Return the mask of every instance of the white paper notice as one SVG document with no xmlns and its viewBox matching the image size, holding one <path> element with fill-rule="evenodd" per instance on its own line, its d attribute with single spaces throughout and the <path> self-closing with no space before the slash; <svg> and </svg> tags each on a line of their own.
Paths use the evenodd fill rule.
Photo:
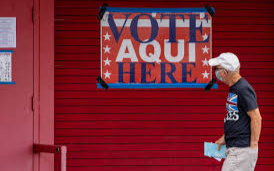
<svg viewBox="0 0 274 171">
<path fill-rule="evenodd" d="M 12 80 L 12 76 L 11 69 L 12 65 L 11 54 L 13 53 L 4 52 L 0 52 L 0 82 L 11 82 Z"/>
<path fill-rule="evenodd" d="M 16 17 L 0 17 L 0 48 L 15 48 L 16 46 Z"/>
</svg>

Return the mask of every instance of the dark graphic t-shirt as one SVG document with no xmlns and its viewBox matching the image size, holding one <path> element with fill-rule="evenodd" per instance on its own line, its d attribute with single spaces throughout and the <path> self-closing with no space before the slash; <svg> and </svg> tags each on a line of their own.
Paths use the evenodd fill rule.
<svg viewBox="0 0 274 171">
<path fill-rule="evenodd" d="M 243 78 L 242 78 L 236 83 L 230 87 L 230 90 L 227 99 L 226 107 L 228 112 L 224 120 L 224 131 L 225 135 L 226 147 L 249 147 L 250 145 L 251 130 L 250 129 L 250 118 L 247 113 L 249 111 L 258 107 L 257 103 L 256 94 L 254 90 L 248 82 Z"/>
</svg>

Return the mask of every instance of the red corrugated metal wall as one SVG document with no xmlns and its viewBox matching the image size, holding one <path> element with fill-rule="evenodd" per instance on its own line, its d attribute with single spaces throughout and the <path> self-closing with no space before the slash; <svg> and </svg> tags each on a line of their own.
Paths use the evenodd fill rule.
<svg viewBox="0 0 274 171">
<path fill-rule="evenodd" d="M 197 7 L 204 7 L 206 3 L 215 8 L 217 14 L 213 19 L 213 57 L 222 52 L 230 51 L 237 54 L 241 62 L 241 74 L 252 84 L 256 91 L 263 119 L 263 127 L 260 142 L 259 158 L 256 170 L 261 171 L 274 171 L 274 54 L 273 46 L 274 40 L 274 4 L 272 0 L 246 0 L 214 1 L 148 0 L 130 1 L 124 0 L 114 1 L 56 0 L 55 5 L 55 97 L 55 143 L 68 145 L 68 171 L 175 171 L 188 170 L 195 171 L 220 170 L 222 164 L 203 156 L 203 141 L 215 141 L 223 132 L 223 119 L 226 113 L 225 105 L 228 88 L 223 84 L 219 83 L 219 89 L 208 92 L 197 89 L 180 89 L 118 90 L 110 89 L 106 91 L 96 89 L 96 79 L 100 72 L 100 56 L 99 52 L 100 46 L 100 25 L 97 16 L 99 6 L 105 3 L 113 7 L 168 7 L 172 8 Z"/>
</svg>

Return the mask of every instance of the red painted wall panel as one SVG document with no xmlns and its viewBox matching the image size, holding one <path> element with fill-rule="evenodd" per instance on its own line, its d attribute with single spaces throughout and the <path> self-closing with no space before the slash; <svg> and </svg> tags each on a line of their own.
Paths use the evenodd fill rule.
<svg viewBox="0 0 274 171">
<path fill-rule="evenodd" d="M 0 48 L 0 50 L 5 50 L 9 49 L 14 51 L 11 58 L 12 60 L 12 80 L 16 84 L 0 84 L 0 133 L 1 137 L 0 140 L 0 170 L 10 171 L 23 170 L 33 170 L 33 155 L 32 151 L 33 137 L 33 114 L 32 107 L 33 85 L 33 24 L 31 18 L 31 11 L 33 4 L 32 0 L 17 1 L 13 0 L 14 1 L 1 1 L 0 12 L 0 17 L 16 17 L 16 48 Z M 4 35 L 2 31 L 1 36 Z"/>
<path fill-rule="evenodd" d="M 259 1 L 251 0 L 204 1 L 202 0 L 188 1 L 174 0 L 170 1 L 164 0 L 114 1 L 97 1 L 55 0 L 55 144 L 65 144 L 68 148 L 68 171 L 155 171 L 173 171 L 190 170 L 195 171 L 220 170 L 222 164 L 203 156 L 203 141 L 215 141 L 223 132 L 223 119 L 225 115 L 225 104 L 228 88 L 225 84 L 219 83 L 219 89 L 208 92 L 197 89 L 182 89 L 120 90 L 110 89 L 106 91 L 96 89 L 96 79 L 100 72 L 100 23 L 97 16 L 99 6 L 105 3 L 113 7 L 168 7 L 172 8 L 197 7 L 203 7 L 206 3 L 215 8 L 217 14 L 213 19 L 213 57 L 222 52 L 230 51 L 237 54 L 241 62 L 241 73 L 252 85 L 256 91 L 263 119 L 263 123 L 258 162 L 256 170 L 261 171 L 267 171 L 274 170 L 274 104 L 274 71 L 274 14 L 273 10 L 274 2 L 270 0 L 263 0 Z"/>
</svg>

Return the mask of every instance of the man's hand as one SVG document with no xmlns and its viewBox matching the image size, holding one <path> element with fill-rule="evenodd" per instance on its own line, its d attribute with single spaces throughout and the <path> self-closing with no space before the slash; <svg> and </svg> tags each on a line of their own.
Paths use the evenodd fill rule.
<svg viewBox="0 0 274 171">
<path fill-rule="evenodd" d="M 225 142 L 224 135 L 216 141 L 215 142 L 217 145 L 218 143 L 218 150 L 220 150 L 221 146 L 221 145 L 225 145 Z"/>
<path fill-rule="evenodd" d="M 250 145 L 251 148 L 256 149 L 258 148 L 258 143 L 256 142 L 252 142 Z"/>
</svg>

